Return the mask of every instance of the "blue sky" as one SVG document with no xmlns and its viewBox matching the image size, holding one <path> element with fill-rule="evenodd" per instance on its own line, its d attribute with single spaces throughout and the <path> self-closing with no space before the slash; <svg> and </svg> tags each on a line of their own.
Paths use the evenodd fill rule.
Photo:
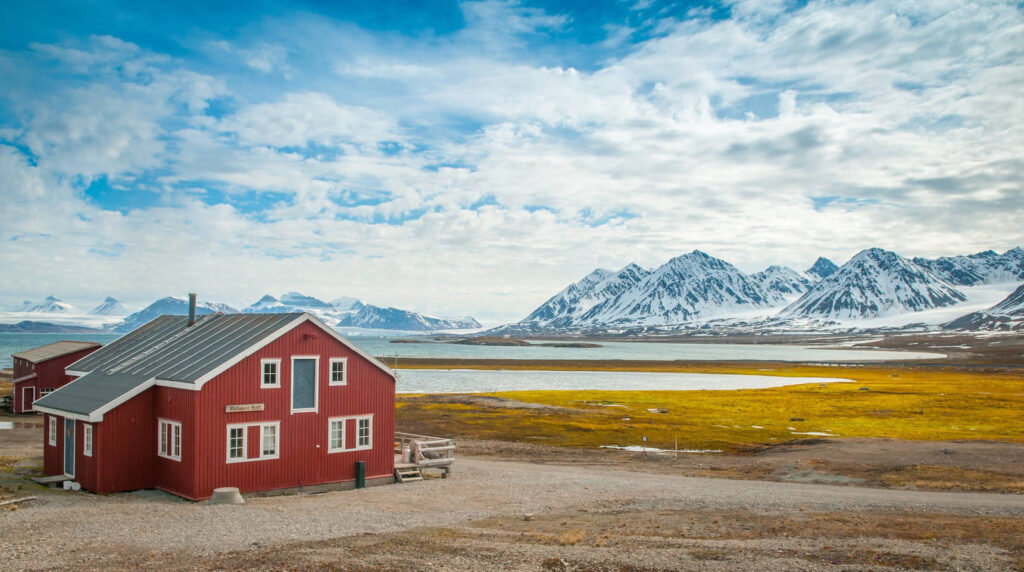
<svg viewBox="0 0 1024 572">
<path fill-rule="evenodd" d="M 0 191 L 8 206 L 0 215 L 0 264 L 20 270 L 0 277 L 0 307 L 51 294 L 88 306 L 110 294 L 140 305 L 160 296 L 198 290 L 207 299 L 245 306 L 265 294 L 296 290 L 328 299 L 345 296 L 442 315 L 472 314 L 487 322 L 520 318 L 559 289 L 599 266 L 616 269 L 632 261 L 650 267 L 697 247 L 752 272 L 774 263 L 806 268 L 820 254 L 841 263 L 863 247 L 882 246 L 912 257 L 1007 249 L 1023 243 L 1024 171 L 1024 16 L 1015 3 L 918 2 L 513 2 L 486 0 L 469 2 L 253 2 L 240 11 L 235 3 L 4 2 L 0 9 Z"/>
</svg>

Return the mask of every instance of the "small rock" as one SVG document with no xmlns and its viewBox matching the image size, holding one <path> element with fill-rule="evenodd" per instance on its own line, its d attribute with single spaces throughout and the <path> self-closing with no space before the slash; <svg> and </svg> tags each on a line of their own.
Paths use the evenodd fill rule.
<svg viewBox="0 0 1024 572">
<path fill-rule="evenodd" d="M 860 391 L 870 391 L 869 387 L 865 386 L 860 388 Z"/>
<path fill-rule="evenodd" d="M 527 521 L 533 521 L 534 519 L 534 515 L 531 513 L 528 513 L 524 514 L 524 520 Z"/>
<path fill-rule="evenodd" d="M 804 419 L 799 417 L 794 417 L 790 418 L 791 423 L 792 422 L 800 422 L 804 421 Z"/>
</svg>

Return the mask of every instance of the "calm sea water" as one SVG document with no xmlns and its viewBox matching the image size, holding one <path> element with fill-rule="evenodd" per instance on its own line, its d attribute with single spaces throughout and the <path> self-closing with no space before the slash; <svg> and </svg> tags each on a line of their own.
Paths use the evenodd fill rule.
<svg viewBox="0 0 1024 572">
<path fill-rule="evenodd" d="M 388 357 L 387 364 L 392 365 L 392 357 L 398 357 L 399 368 L 403 357 L 526 359 L 615 360 L 654 360 L 658 361 L 691 360 L 705 361 L 734 360 L 845 362 L 945 358 L 943 354 L 920 352 L 904 352 L 838 348 L 826 348 L 785 345 L 715 344 L 636 342 L 598 342 L 602 347 L 587 348 L 547 347 L 535 344 L 528 346 L 481 346 L 438 343 L 390 343 L 388 338 L 357 337 L 351 339 L 372 355 Z"/>
<path fill-rule="evenodd" d="M 602 342 L 599 348 L 577 348 L 532 346 L 473 346 L 429 342 L 392 344 L 389 337 L 354 336 L 349 339 L 372 355 L 384 357 L 386 362 L 399 368 L 398 392 L 407 393 L 428 393 L 481 392 L 550 389 L 575 390 L 700 390 L 758 388 L 807 383 L 819 383 L 844 380 L 838 379 L 773 377 L 769 376 L 632 372 L 469 370 L 429 370 L 401 369 L 401 359 L 416 357 L 525 359 L 626 360 L 751 360 L 832 362 L 930 358 L 943 356 L 938 354 L 774 345 L 702 344 L 636 342 Z M 107 343 L 117 338 L 115 334 L 22 334 L 0 333 L 0 367 L 12 367 L 11 354 L 34 347 L 66 339 Z"/>
<path fill-rule="evenodd" d="M 532 390 L 721 390 L 762 388 L 809 383 L 818 383 L 850 381 L 842 378 L 807 378 L 749 375 L 683 373 L 628 372 L 476 370 L 410 370 L 399 370 L 399 379 L 396 388 L 399 393 L 463 393 Z"/>
<path fill-rule="evenodd" d="M 941 358 L 942 354 L 919 352 L 904 352 L 775 345 L 658 343 L 650 342 L 600 342 L 601 348 L 585 348 L 544 347 L 536 344 L 528 346 L 482 346 L 435 343 L 425 340 L 420 343 L 389 343 L 392 338 L 377 336 L 354 336 L 349 339 L 371 355 L 385 357 L 388 364 L 392 366 L 396 357 L 400 368 L 402 358 L 425 357 L 450 358 L 541 359 L 603 360 L 751 360 L 784 361 L 840 362 Z M 11 367 L 13 353 L 61 340 L 93 341 L 107 343 L 117 338 L 116 334 L 26 334 L 0 333 L 0 368 Z"/>
</svg>

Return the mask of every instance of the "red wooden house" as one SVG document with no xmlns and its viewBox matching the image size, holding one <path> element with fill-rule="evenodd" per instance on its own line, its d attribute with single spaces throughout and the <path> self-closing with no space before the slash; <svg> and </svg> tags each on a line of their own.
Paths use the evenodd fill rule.
<svg viewBox="0 0 1024 572">
<path fill-rule="evenodd" d="M 284 314 L 212 314 L 199 317 L 161 316 L 68 367 L 68 373 L 79 378 L 36 402 L 36 410 L 46 413 L 44 469 L 47 476 L 68 476 L 96 493 L 155 488 L 193 500 L 209 498 L 216 487 L 236 487 L 247 492 L 338 483 L 339 489 L 355 484 L 357 461 L 363 461 L 367 485 L 393 482 L 395 375 L 388 367 L 365 353 L 309 313 Z"/>
<path fill-rule="evenodd" d="M 74 378 L 65 373 L 65 368 L 70 364 L 86 356 L 102 346 L 98 342 L 60 341 L 13 354 L 13 413 L 30 413 L 34 411 L 33 404 L 39 397 L 46 395 L 70 382 Z"/>
</svg>

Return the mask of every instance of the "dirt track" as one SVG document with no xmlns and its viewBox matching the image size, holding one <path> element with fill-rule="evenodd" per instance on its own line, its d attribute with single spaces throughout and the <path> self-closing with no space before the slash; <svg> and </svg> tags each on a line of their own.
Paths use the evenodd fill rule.
<svg viewBox="0 0 1024 572">
<path fill-rule="evenodd" d="M 850 565 L 877 557 L 931 568 L 1002 569 L 1019 562 L 1021 548 L 1011 539 L 1024 537 L 1024 496 L 974 493 L 945 493 L 699 478 L 612 469 L 597 469 L 461 458 L 451 478 L 345 492 L 252 499 L 245 506 L 211 506 L 184 502 L 160 493 L 148 492 L 101 496 L 82 493 L 42 492 L 40 501 L 0 514 L 0 529 L 5 530 L 4 569 L 144 567 L 149 568 L 245 568 L 310 567 L 424 569 L 494 569 L 497 557 L 511 569 L 635 569 L 754 569 L 851 570 Z M 924 514 L 950 522 L 935 534 L 957 529 L 959 536 L 937 543 L 903 535 L 878 523 L 914 519 L 927 524 Z M 858 527 L 878 528 L 880 537 L 827 533 L 821 522 L 862 522 Z M 795 517 L 815 522 L 808 534 L 784 522 Z M 819 555 L 852 554 L 836 567 Z M 368 545 L 364 535 L 373 533 L 375 549 L 361 552 L 356 547 Z M 989 538 L 984 530 L 1002 531 Z M 716 531 L 705 529 L 713 519 Z"/>
</svg>

